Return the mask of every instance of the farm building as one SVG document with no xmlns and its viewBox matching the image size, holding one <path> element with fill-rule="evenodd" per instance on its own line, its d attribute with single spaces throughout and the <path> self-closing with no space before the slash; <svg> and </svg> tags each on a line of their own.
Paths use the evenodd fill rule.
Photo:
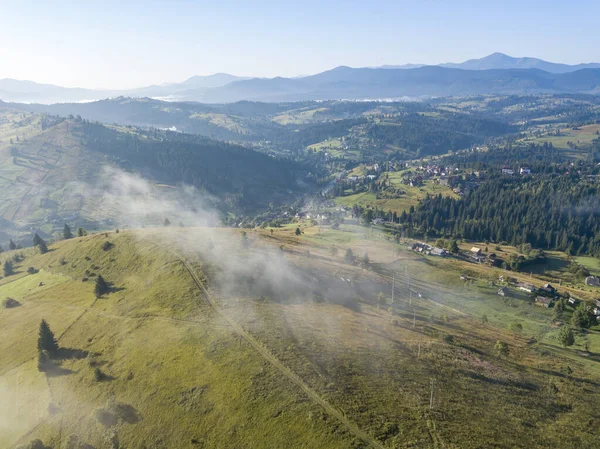
<svg viewBox="0 0 600 449">
<path fill-rule="evenodd" d="M 446 256 L 447 252 L 445 249 L 440 248 L 436 248 L 434 247 L 430 252 L 430 254 L 434 256 L 438 256 L 442 257 Z"/>
<path fill-rule="evenodd" d="M 586 285 L 591 286 L 600 286 L 600 278 L 598 278 L 594 276 L 587 276 L 585 280 Z"/>
<path fill-rule="evenodd" d="M 521 290 L 529 293 L 533 293 L 535 291 L 535 287 L 531 284 L 525 283 L 518 283 L 517 286 L 517 288 Z"/>
<path fill-rule="evenodd" d="M 536 300 L 536 305 L 538 305 L 547 308 L 552 304 L 552 299 L 547 297 L 539 296 L 537 296 L 535 302 Z"/>
</svg>

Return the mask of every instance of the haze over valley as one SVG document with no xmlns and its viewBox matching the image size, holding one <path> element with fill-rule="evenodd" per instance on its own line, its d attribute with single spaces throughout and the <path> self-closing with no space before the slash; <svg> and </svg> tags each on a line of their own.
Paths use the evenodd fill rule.
<svg viewBox="0 0 600 449">
<path fill-rule="evenodd" d="M 106 2 L 100 9 L 81 2 L 6 4 L 0 44 L 0 449 L 399 448 L 597 448 L 600 422 L 600 65 L 596 47 L 598 4 L 582 1 L 565 8 L 537 0 L 489 5 L 464 0 L 436 5 L 405 2 L 309 2 L 285 5 L 265 0 L 207 5 L 191 2 Z"/>
</svg>

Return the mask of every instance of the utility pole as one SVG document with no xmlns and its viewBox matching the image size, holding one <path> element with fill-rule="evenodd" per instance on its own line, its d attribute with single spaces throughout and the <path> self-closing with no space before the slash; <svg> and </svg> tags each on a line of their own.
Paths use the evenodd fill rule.
<svg viewBox="0 0 600 449">
<path fill-rule="evenodd" d="M 413 330 L 416 326 L 416 311 L 413 310 Z"/>
<path fill-rule="evenodd" d="M 433 378 L 431 378 L 430 383 L 430 401 L 429 408 L 433 410 L 434 393 L 435 379 Z"/>
<path fill-rule="evenodd" d="M 395 274 L 393 275 L 392 290 L 392 298 L 391 296 L 392 305 L 394 305 L 394 296 L 395 280 Z"/>
<path fill-rule="evenodd" d="M 420 334 L 419 336 L 418 347 L 418 358 L 420 358 L 421 348 L 421 342 L 422 338 Z"/>
</svg>

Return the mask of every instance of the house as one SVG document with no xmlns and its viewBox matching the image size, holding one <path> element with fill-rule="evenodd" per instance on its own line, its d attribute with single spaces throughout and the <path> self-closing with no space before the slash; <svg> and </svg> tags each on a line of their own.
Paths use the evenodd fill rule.
<svg viewBox="0 0 600 449">
<path fill-rule="evenodd" d="M 527 175 L 531 174 L 531 169 L 526 167 L 522 167 L 519 172 L 520 172 L 521 175 Z"/>
<path fill-rule="evenodd" d="M 547 308 L 552 304 L 552 299 L 547 297 L 541 296 L 537 296 L 535 300 L 537 306 L 538 305 Z"/>
<path fill-rule="evenodd" d="M 576 298 L 570 297 L 568 300 L 568 304 L 570 304 L 572 306 L 576 306 L 579 302 Z"/>
<path fill-rule="evenodd" d="M 586 285 L 591 286 L 600 286 L 600 279 L 594 276 L 587 276 L 585 280 Z"/>
<path fill-rule="evenodd" d="M 596 317 L 600 317 L 600 307 L 595 307 L 593 310 L 593 312 Z"/>
<path fill-rule="evenodd" d="M 369 175 L 366 177 L 370 180 L 373 180 L 377 178 L 377 175 Z"/>
<path fill-rule="evenodd" d="M 539 288 L 539 292 L 542 294 L 555 295 L 556 293 L 556 289 L 550 284 L 543 284 L 545 285 Z"/>
<path fill-rule="evenodd" d="M 481 249 L 476 247 L 472 247 L 470 251 L 473 255 L 480 256 L 482 253 Z"/>
<path fill-rule="evenodd" d="M 374 220 L 373 218 L 372 224 L 377 225 L 383 225 L 385 222 L 386 221 L 382 218 L 375 218 Z"/>
<path fill-rule="evenodd" d="M 497 294 L 504 297 L 504 296 L 508 296 L 510 292 L 508 288 L 506 286 L 502 286 L 497 292 Z"/>
<path fill-rule="evenodd" d="M 446 187 L 449 183 L 449 178 L 445 177 L 441 177 L 439 180 L 440 185 L 445 185 Z"/>
<path fill-rule="evenodd" d="M 510 168 L 506 167 L 504 168 L 502 168 L 501 171 L 502 174 L 512 175 L 514 174 L 514 170 Z"/>
<path fill-rule="evenodd" d="M 460 279 L 464 281 L 468 280 L 469 278 L 468 276 L 464 275 L 460 275 Z"/>
<path fill-rule="evenodd" d="M 430 251 L 430 255 L 434 256 L 438 256 L 442 257 L 446 256 L 447 252 L 445 249 L 439 248 L 435 248 L 435 247 Z"/>
<path fill-rule="evenodd" d="M 535 291 L 535 287 L 531 284 L 525 283 L 518 283 L 517 286 L 517 288 L 521 290 L 529 293 L 533 293 Z"/>
</svg>

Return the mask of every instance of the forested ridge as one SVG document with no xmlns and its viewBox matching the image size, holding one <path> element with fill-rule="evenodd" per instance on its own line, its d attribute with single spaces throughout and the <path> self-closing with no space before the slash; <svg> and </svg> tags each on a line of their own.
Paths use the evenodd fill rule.
<svg viewBox="0 0 600 449">
<path fill-rule="evenodd" d="M 209 139 L 202 136 L 157 130 L 130 132 L 119 132 L 96 123 L 82 122 L 80 128 L 82 139 L 87 148 L 107 155 L 124 168 L 150 174 L 156 179 L 164 182 L 189 184 L 224 199 L 230 208 L 238 208 L 244 211 L 263 208 L 272 202 L 285 199 L 292 191 L 298 191 L 298 180 L 306 168 L 290 160 L 268 156 L 247 148 Z"/>
<path fill-rule="evenodd" d="M 412 213 L 402 215 L 400 219 L 418 232 L 424 232 L 478 241 L 487 240 L 497 242 L 507 242 L 513 245 L 529 243 L 535 248 L 564 250 L 571 254 L 588 254 L 600 257 L 600 188 L 596 175 L 581 176 L 576 173 L 562 174 L 549 174 L 526 178 L 498 177 L 483 184 L 460 199 L 439 196 L 427 196 Z"/>
<path fill-rule="evenodd" d="M 503 122 L 460 113 L 446 113 L 434 117 L 416 113 L 408 113 L 389 122 L 371 123 L 366 130 L 366 136 L 381 143 L 400 147 L 415 153 L 419 156 L 441 154 L 451 150 L 465 149 L 476 143 L 483 143 L 486 138 L 498 136 L 515 131 L 515 128 Z"/>
</svg>

